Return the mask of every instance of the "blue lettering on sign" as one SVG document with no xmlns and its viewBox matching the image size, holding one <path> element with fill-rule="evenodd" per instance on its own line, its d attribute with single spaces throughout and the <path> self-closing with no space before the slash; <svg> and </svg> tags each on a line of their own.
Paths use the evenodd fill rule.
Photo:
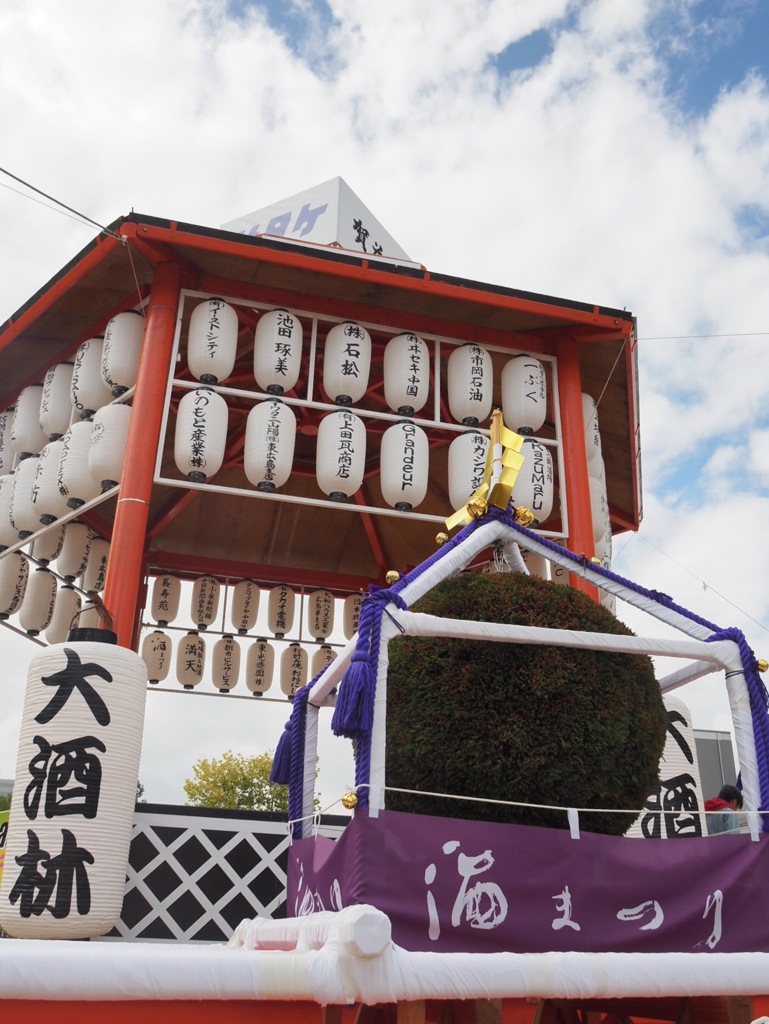
<svg viewBox="0 0 769 1024">
<path fill-rule="evenodd" d="M 304 237 L 312 231 L 319 216 L 327 210 L 329 204 L 323 204 L 312 209 L 309 203 L 305 203 L 299 212 L 289 234 Z M 293 212 L 289 210 L 273 217 L 268 223 L 264 233 L 272 235 L 285 236 L 292 221 Z M 259 224 L 255 224 L 246 232 L 241 232 L 254 236 L 261 233 L 261 228 Z"/>
</svg>

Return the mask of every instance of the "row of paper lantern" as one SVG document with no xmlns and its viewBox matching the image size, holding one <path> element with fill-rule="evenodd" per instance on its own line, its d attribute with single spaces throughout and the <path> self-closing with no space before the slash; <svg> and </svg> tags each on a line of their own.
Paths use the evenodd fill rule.
<svg viewBox="0 0 769 1024">
<path fill-rule="evenodd" d="M 15 458 L 40 453 L 47 443 L 64 437 L 73 421 L 90 418 L 135 384 L 143 333 L 144 320 L 140 313 L 129 311 L 117 315 L 109 322 L 104 336 L 87 340 L 79 346 L 74 361 L 57 364 L 47 370 L 42 384 L 29 385 L 20 392 L 14 407 L 0 414 L 0 475 L 11 471 Z"/>
<path fill-rule="evenodd" d="M 212 390 L 201 387 L 184 395 L 178 407 L 174 447 L 176 466 L 190 481 L 203 482 L 221 469 L 227 441 L 228 411 L 224 398 Z M 296 434 L 296 418 L 292 408 L 278 400 L 257 403 L 248 414 L 244 444 L 243 464 L 246 477 L 260 491 L 271 492 L 284 485 L 291 475 Z M 333 500 L 345 501 L 362 487 L 366 463 L 367 432 L 363 420 L 347 409 L 325 415 L 320 424 L 317 437 L 316 475 L 319 488 Z M 392 507 L 405 512 L 423 503 L 428 488 L 430 444 L 426 432 L 411 420 L 405 420 L 389 426 L 382 434 L 380 452 L 380 482 L 384 500 Z M 546 522 L 552 512 L 554 491 L 553 460 L 548 446 L 527 437 L 522 450 L 525 460 L 514 489 L 513 502 L 531 508 L 538 523 Z M 480 431 L 471 430 L 457 436 L 449 445 L 448 472 L 449 499 L 454 509 L 462 507 L 478 487 L 484 472 L 489 441 Z"/>
<path fill-rule="evenodd" d="M 229 617 L 233 631 L 244 636 L 255 628 L 263 591 L 255 581 L 246 579 L 240 581 L 229 589 Z M 197 630 L 205 630 L 217 621 L 223 587 L 216 577 L 205 575 L 197 578 L 193 583 L 190 606 L 190 616 Z M 161 627 L 173 623 L 178 615 L 181 598 L 181 580 L 173 575 L 160 575 L 154 579 L 149 610 L 151 618 Z M 297 595 L 287 584 L 280 584 L 267 591 L 267 628 L 275 637 L 282 638 L 292 631 L 296 612 Z M 306 609 L 308 633 L 316 640 L 321 641 L 331 635 L 335 624 L 336 601 L 331 591 L 321 589 L 307 594 L 304 599 Z M 351 594 L 341 602 L 342 628 L 347 639 L 351 639 L 357 630 L 362 598 L 361 594 Z"/>
<path fill-rule="evenodd" d="M 241 679 L 241 667 L 247 690 L 260 697 L 270 689 L 274 681 L 277 657 L 275 647 L 265 638 L 259 638 L 248 645 L 244 660 L 241 646 L 237 638 L 230 634 L 224 634 L 212 646 L 210 660 L 210 668 L 213 685 L 221 692 L 230 692 Z M 186 689 L 192 689 L 202 683 L 207 659 L 207 646 L 205 638 L 196 631 L 190 631 L 179 638 L 174 659 L 172 638 L 161 630 L 154 630 L 146 635 L 142 644 L 141 655 L 147 668 L 147 679 L 153 685 L 168 679 L 173 663 L 177 681 Z M 311 657 L 306 648 L 297 642 L 292 642 L 280 654 L 278 675 L 281 692 L 290 699 L 312 678 L 316 676 L 338 655 L 328 643 L 315 648 Z"/>
<path fill-rule="evenodd" d="M 221 298 L 213 297 L 197 305 L 190 318 L 187 348 L 188 367 L 195 378 L 208 385 L 225 382 L 233 372 L 237 352 L 238 322 L 236 310 Z M 261 391 L 278 396 L 291 391 L 297 383 L 302 361 L 303 331 L 299 318 L 283 308 L 261 314 L 255 330 L 253 363 L 255 380 Z M 369 385 L 372 345 L 368 330 L 351 320 L 332 326 L 325 339 L 322 384 L 326 395 L 333 404 L 348 406 L 363 400 Z M 427 343 L 417 335 L 406 332 L 391 338 L 384 348 L 384 398 L 392 412 L 411 417 L 427 403 L 430 381 L 430 358 Z M 455 421 L 474 426 L 486 420 L 492 411 L 493 369 L 491 353 L 478 344 L 455 346 L 448 360 L 447 398 L 450 412 Z M 519 355 L 506 362 L 501 379 L 503 416 L 508 426 L 523 433 L 535 433 L 546 420 L 547 386 L 544 365 L 533 356 Z"/>
<path fill-rule="evenodd" d="M 120 403 L 100 408 L 93 419 L 75 422 L 63 436 L 46 444 L 39 454 L 25 455 L 14 470 L 0 476 L 0 549 L 11 545 L 60 518 L 120 482 L 132 408 Z"/>
</svg>

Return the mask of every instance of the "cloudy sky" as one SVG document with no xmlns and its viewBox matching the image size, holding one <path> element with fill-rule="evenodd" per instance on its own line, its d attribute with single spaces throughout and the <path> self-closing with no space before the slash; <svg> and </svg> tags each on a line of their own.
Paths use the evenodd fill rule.
<svg viewBox="0 0 769 1024">
<path fill-rule="evenodd" d="M 340 174 L 408 253 L 431 270 L 634 311 L 639 323 L 645 517 L 641 532 L 615 542 L 615 568 L 719 623 L 742 627 L 759 657 L 768 657 L 769 557 L 769 413 L 766 396 L 769 373 L 769 7 L 761 0 L 409 0 L 363 3 L 352 0 L 69 0 L 5 0 L 0 9 L 0 132 L 3 168 L 103 224 L 132 210 L 213 227 Z M 185 697 L 150 694 L 142 776 L 150 800 L 181 802 L 181 783 L 195 757 L 275 747 L 286 706 L 248 704 L 190 697 L 185 729 L 169 731 Z M 26 188 L 0 174 L 0 322 L 93 237 L 94 229 L 29 198 Z M 0 776 L 12 776 L 29 644 L 3 638 L 10 668 L 1 677 Z M 730 717 L 720 681 L 699 681 L 680 692 L 701 728 L 728 728 Z M 324 799 L 334 799 L 351 776 L 346 763 L 324 749 Z"/>
</svg>

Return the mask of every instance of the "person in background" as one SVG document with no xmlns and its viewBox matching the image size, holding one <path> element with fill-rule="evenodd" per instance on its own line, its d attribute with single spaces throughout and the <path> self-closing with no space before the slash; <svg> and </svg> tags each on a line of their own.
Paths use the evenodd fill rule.
<svg viewBox="0 0 769 1024">
<path fill-rule="evenodd" d="M 728 832 L 735 832 L 739 830 L 739 819 L 736 812 L 742 808 L 743 800 L 740 791 L 734 786 L 726 784 L 722 787 L 718 795 L 705 801 L 704 808 L 706 812 L 719 812 L 707 814 L 707 829 L 709 835 Z"/>
</svg>

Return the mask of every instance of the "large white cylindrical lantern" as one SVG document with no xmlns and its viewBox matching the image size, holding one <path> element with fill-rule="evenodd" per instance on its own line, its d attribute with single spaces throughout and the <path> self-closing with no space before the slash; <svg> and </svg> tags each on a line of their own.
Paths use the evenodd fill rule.
<svg viewBox="0 0 769 1024">
<path fill-rule="evenodd" d="M 48 648 L 30 663 L 14 786 L 14 810 L 10 823 L 0 899 L 0 925 L 17 938 L 75 939 L 107 934 L 118 920 L 122 906 L 130 840 L 133 825 L 146 689 L 144 665 L 137 653 L 107 642 L 68 642 Z"/>
<path fill-rule="evenodd" d="M 547 521 L 552 512 L 554 496 L 553 461 L 548 446 L 527 438 L 522 447 L 520 453 L 525 459 L 514 484 L 511 497 L 512 504 L 516 507 L 521 506 L 528 508 L 534 514 L 534 525 L 539 525 Z"/>
<path fill-rule="evenodd" d="M 23 602 L 19 614 L 19 624 L 30 636 L 35 636 L 46 629 L 50 623 L 54 612 L 57 590 L 57 580 L 55 576 L 48 568 L 40 567 L 30 574 Z"/>
<path fill-rule="evenodd" d="M 383 497 L 388 504 L 400 511 L 408 511 L 418 506 L 425 498 L 428 484 L 429 450 L 428 438 L 423 429 L 410 421 L 406 420 L 392 425 L 383 433 L 380 452 L 380 478 Z"/>
<path fill-rule="evenodd" d="M 259 608 L 260 590 L 258 584 L 252 580 L 242 580 L 232 588 L 230 615 L 232 624 L 239 635 L 245 635 L 255 626 Z"/>
<path fill-rule="evenodd" d="M 67 431 L 72 417 L 71 386 L 73 371 L 73 363 L 65 362 L 50 367 L 45 374 L 39 412 L 39 423 L 42 430 L 49 440 L 55 440 L 60 437 Z"/>
<path fill-rule="evenodd" d="M 10 515 L 15 475 L 13 471 L 0 477 L 0 551 L 18 542 L 18 533 L 13 525 Z"/>
<path fill-rule="evenodd" d="M 236 639 L 231 634 L 225 634 L 215 643 L 212 653 L 212 678 L 214 686 L 221 692 L 228 692 L 236 686 L 239 677 L 241 654 L 240 647 Z"/>
<path fill-rule="evenodd" d="M 275 651 L 271 644 L 264 638 L 259 638 L 248 648 L 246 662 L 246 686 L 254 696 L 262 696 L 272 685 L 275 661 Z"/>
<path fill-rule="evenodd" d="M 72 522 L 65 525 L 64 539 L 60 553 L 56 559 L 56 570 L 67 582 L 71 582 L 82 575 L 86 568 L 92 537 L 91 531 L 84 523 Z"/>
<path fill-rule="evenodd" d="M 190 631 L 182 637 L 178 643 L 176 665 L 177 679 L 185 689 L 191 689 L 196 686 L 202 681 L 206 652 L 204 639 L 194 631 Z"/>
<path fill-rule="evenodd" d="M 317 455 L 316 472 L 318 484 L 321 490 L 334 500 L 343 501 L 359 490 L 363 480 L 366 454 L 366 430 L 362 420 L 348 409 L 326 415 L 321 421 L 317 437 Z"/>
<path fill-rule="evenodd" d="M 14 451 L 23 458 L 27 455 L 39 453 L 42 448 L 48 440 L 40 425 L 40 413 L 42 393 L 43 388 L 42 384 L 35 384 L 23 389 L 18 396 L 12 425 L 11 444 Z"/>
<path fill-rule="evenodd" d="M 448 457 L 448 478 L 449 500 L 455 511 L 464 506 L 480 485 L 485 470 L 489 441 L 488 437 L 478 431 L 468 431 L 458 436 L 450 443 Z"/>
<path fill-rule="evenodd" d="M 501 381 L 503 420 L 508 427 L 523 435 L 535 434 L 542 426 L 546 418 L 547 404 L 547 389 L 545 367 L 538 359 L 528 355 L 520 355 L 509 360 L 503 369 Z"/>
<path fill-rule="evenodd" d="M 301 365 L 303 336 L 300 320 L 284 309 L 276 309 L 262 314 L 256 326 L 254 348 L 254 376 L 260 389 L 270 394 L 281 395 L 293 389 L 297 382 Z"/>
<path fill-rule="evenodd" d="M 344 634 L 347 640 L 351 640 L 357 631 L 360 615 L 361 606 L 363 598 L 362 594 L 358 593 L 349 595 L 344 599 L 343 606 L 343 628 Z"/>
<path fill-rule="evenodd" d="M 75 357 L 71 385 L 71 401 L 81 418 L 91 417 L 99 408 L 111 401 L 113 397 L 102 376 L 101 369 L 102 365 L 104 338 L 96 337 L 83 342 L 79 347 Z"/>
<path fill-rule="evenodd" d="M 430 374 L 430 364 L 428 347 L 424 340 L 414 334 L 406 333 L 393 337 L 385 346 L 383 368 L 385 401 L 394 412 L 406 416 L 412 416 L 424 407 L 428 397 Z"/>
<path fill-rule="evenodd" d="M 154 685 L 165 680 L 168 676 L 171 663 L 172 643 L 170 637 L 162 631 L 155 630 L 145 636 L 142 645 L 141 656 L 146 668 L 148 682 Z"/>
<path fill-rule="evenodd" d="M 199 630 L 204 630 L 215 622 L 218 610 L 220 595 L 220 585 L 219 580 L 212 576 L 206 575 L 197 578 L 193 585 L 191 600 L 191 617 Z"/>
<path fill-rule="evenodd" d="M 42 528 L 35 509 L 33 498 L 33 490 L 39 462 L 39 456 L 30 456 L 20 462 L 15 472 L 10 504 L 10 519 L 18 534 L 18 538 L 24 538 Z"/>
<path fill-rule="evenodd" d="M 589 394 L 583 393 L 581 397 L 584 428 L 585 445 L 590 475 L 597 478 L 601 476 L 603 466 L 601 437 L 599 427 L 597 407 L 595 400 Z"/>
<path fill-rule="evenodd" d="M 188 479 L 195 482 L 203 482 L 217 473 L 221 467 L 224 455 L 228 423 L 228 410 L 224 398 L 209 388 L 199 388 L 185 394 L 179 404 L 175 431 L 174 454 L 177 468 Z"/>
<path fill-rule="evenodd" d="M 61 455 L 65 445 L 64 438 L 49 442 L 42 450 L 37 463 L 37 472 L 32 497 L 37 516 L 40 523 L 48 525 L 69 512 L 68 501 L 68 494 L 61 491 L 59 485 Z"/>
<path fill-rule="evenodd" d="M 260 492 L 271 492 L 286 483 L 292 469 L 296 432 L 296 417 L 291 407 L 277 400 L 261 402 L 254 406 L 248 415 L 244 445 L 244 471 L 247 478 Z"/>
<path fill-rule="evenodd" d="M 187 357 L 189 369 L 193 376 L 205 384 L 215 384 L 223 382 L 231 375 L 236 357 L 238 333 L 238 318 L 235 309 L 219 297 L 213 297 L 198 304 L 191 314 L 188 335 Z"/>
<path fill-rule="evenodd" d="M 29 561 L 19 552 L 13 552 L 0 558 L 0 620 L 4 620 L 16 613 L 21 606 L 24 598 L 29 576 Z"/>
<path fill-rule="evenodd" d="M 268 628 L 276 637 L 281 638 L 289 632 L 293 625 L 295 610 L 295 594 L 286 584 L 280 584 L 270 591 L 268 601 Z"/>
<path fill-rule="evenodd" d="M 281 656 L 280 673 L 280 684 L 282 692 L 290 699 L 307 683 L 308 665 L 308 657 L 307 652 L 299 643 L 293 642 L 283 652 Z"/>
<path fill-rule="evenodd" d="M 86 568 L 83 574 L 82 587 L 89 594 L 101 592 L 104 588 L 110 549 L 109 541 L 95 536 L 90 545 Z"/>
<path fill-rule="evenodd" d="M 121 478 L 132 412 L 131 407 L 124 404 L 114 403 L 100 408 L 93 418 L 93 422 L 88 455 L 88 464 L 90 475 L 100 486 L 102 492 L 117 486 Z"/>
<path fill-rule="evenodd" d="M 59 588 L 55 601 L 53 615 L 49 624 L 45 631 L 46 640 L 50 644 L 58 644 L 66 641 L 70 630 L 77 627 L 79 623 L 79 614 L 81 607 L 81 600 L 80 596 L 69 583 Z"/>
<path fill-rule="evenodd" d="M 449 358 L 447 367 L 448 385 L 448 400 L 451 414 L 456 421 L 472 426 L 482 423 L 490 415 L 493 393 L 493 365 L 490 353 L 484 347 L 474 344 L 466 344 L 454 349 Z"/>
<path fill-rule="evenodd" d="M 144 316 L 139 311 L 129 310 L 118 314 L 109 321 L 106 328 L 103 343 L 101 366 L 101 373 L 103 381 L 113 397 L 118 397 L 136 385 L 145 324 Z"/>
<path fill-rule="evenodd" d="M 307 599 L 307 617 L 308 631 L 315 640 L 324 640 L 332 633 L 334 626 L 334 620 L 335 606 L 333 594 L 327 590 L 318 590 L 311 593 Z"/>
<path fill-rule="evenodd" d="M 605 483 L 591 476 L 589 480 L 591 511 L 594 541 L 598 543 L 607 533 L 611 534 L 611 527 L 609 507 Z"/>
<path fill-rule="evenodd" d="M 176 577 L 169 575 L 162 575 L 155 578 L 153 586 L 151 602 L 151 616 L 160 626 L 164 626 L 174 621 L 178 613 L 181 593 L 181 581 Z"/>
<path fill-rule="evenodd" d="M 89 453 L 93 423 L 87 419 L 73 424 L 63 438 L 58 473 L 58 486 L 61 493 L 67 495 L 67 504 L 70 509 L 74 509 L 98 496 L 101 491 L 100 484 L 91 475 L 89 468 Z"/>
<path fill-rule="evenodd" d="M 46 566 L 57 559 L 62 549 L 64 537 L 64 524 L 56 527 L 51 527 L 33 541 L 31 553 L 35 560 Z"/>
<path fill-rule="evenodd" d="M 332 327 L 327 334 L 324 351 L 323 370 L 323 388 L 330 401 L 336 404 L 347 406 L 361 400 L 365 394 L 368 386 L 371 357 L 371 339 L 367 330 L 353 321 L 346 321 Z"/>
<path fill-rule="evenodd" d="M 337 653 L 330 645 L 324 644 L 313 652 L 310 672 L 313 679 L 333 661 L 337 658 Z"/>
<path fill-rule="evenodd" d="M 610 570 L 611 568 L 613 549 L 613 539 L 610 530 L 607 530 L 595 544 L 595 557 L 599 559 L 603 568 Z"/>
<path fill-rule="evenodd" d="M 11 471 L 15 457 L 15 452 L 12 445 L 11 440 L 13 421 L 15 413 L 15 408 L 11 407 L 0 414 L 0 476 L 4 475 Z"/>
</svg>

